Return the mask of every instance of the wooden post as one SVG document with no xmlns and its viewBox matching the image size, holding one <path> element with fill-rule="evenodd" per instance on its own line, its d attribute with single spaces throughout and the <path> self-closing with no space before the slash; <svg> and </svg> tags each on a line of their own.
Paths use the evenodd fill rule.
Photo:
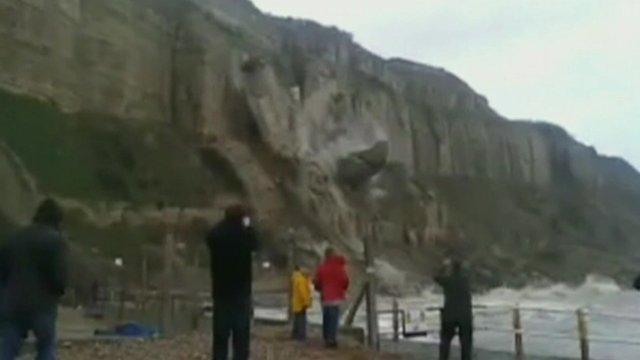
<svg viewBox="0 0 640 360">
<path fill-rule="evenodd" d="M 143 246 L 142 253 L 141 276 L 141 291 L 138 297 L 138 307 L 143 313 L 146 309 L 146 300 L 148 289 L 148 283 L 149 285 L 148 279 L 149 275 L 148 274 L 148 257 L 146 249 Z"/>
<path fill-rule="evenodd" d="M 287 317 L 288 322 L 291 323 L 294 317 L 293 310 L 293 305 L 292 301 L 293 295 L 293 284 L 291 280 L 291 277 L 294 271 L 296 265 L 295 252 L 295 244 L 294 233 L 293 229 L 289 229 L 288 234 L 289 245 L 288 254 L 288 262 L 287 266 L 288 272 L 287 276 L 288 282 L 288 297 L 287 302 L 288 306 Z"/>
<path fill-rule="evenodd" d="M 169 230 L 165 237 L 163 260 L 164 271 L 162 291 L 162 299 L 161 303 L 162 313 L 162 327 L 166 335 L 170 334 L 172 330 L 171 328 L 172 306 L 171 287 L 173 259 L 174 253 L 174 236 Z"/>
<path fill-rule="evenodd" d="M 190 329 L 193 333 L 194 332 L 198 331 L 200 328 L 200 320 L 201 314 L 197 310 L 197 304 L 192 306 L 191 318 Z"/>
<path fill-rule="evenodd" d="M 199 269 L 200 267 L 200 257 L 198 253 L 196 253 L 193 259 L 193 266 L 195 269 Z"/>
<path fill-rule="evenodd" d="M 199 305 L 198 296 L 198 291 L 194 288 L 190 293 L 190 298 L 189 305 L 190 303 L 191 323 L 191 331 L 195 331 L 199 330 L 200 326 L 200 319 L 202 315 L 202 312 Z"/>
<path fill-rule="evenodd" d="M 76 290 L 77 289 L 73 288 L 69 290 L 69 293 L 68 297 L 70 305 L 74 308 L 77 308 L 77 301 Z"/>
<path fill-rule="evenodd" d="M 523 331 L 521 319 L 521 315 L 520 308 L 516 307 L 513 311 L 513 322 L 515 342 L 515 352 L 517 360 L 523 360 L 524 358 L 523 335 Z"/>
<path fill-rule="evenodd" d="M 589 360 L 590 357 L 589 352 L 589 339 L 587 317 L 587 311 L 584 309 L 578 309 L 577 312 L 578 325 L 578 329 L 580 344 L 581 356 L 581 360 Z"/>
<path fill-rule="evenodd" d="M 442 334 L 442 329 L 444 329 L 444 323 L 445 325 L 444 319 L 445 321 L 444 312 L 444 308 L 440 308 L 439 310 L 440 328 L 441 329 L 440 334 Z M 408 313 L 407 316 L 407 322 L 410 323 L 411 321 L 410 317 L 410 313 Z"/>
<path fill-rule="evenodd" d="M 349 327 L 353 325 L 355 318 L 356 315 L 359 308 L 365 297 L 367 288 L 365 284 L 361 289 L 358 294 L 355 301 L 354 302 L 348 312 L 345 319 L 345 325 Z"/>
<path fill-rule="evenodd" d="M 364 240 L 366 267 L 367 282 L 366 289 L 366 303 L 367 319 L 368 343 L 371 348 L 375 350 L 379 350 L 378 314 L 377 313 L 377 292 L 375 268 L 375 258 L 371 243 L 376 231 L 373 225 L 370 233 L 365 235 Z"/>
<path fill-rule="evenodd" d="M 393 315 L 393 341 L 395 342 L 399 342 L 400 337 L 399 330 L 400 326 L 399 321 L 399 307 L 398 300 L 394 298 L 393 301 L 392 307 Z"/>
<path fill-rule="evenodd" d="M 202 311 L 200 307 L 198 291 L 198 286 L 191 288 L 190 295 L 190 309 L 192 318 L 191 325 L 191 330 L 195 332 L 195 331 L 199 330 L 200 326 L 200 319 L 202 315 Z M 194 269 L 197 271 L 200 265 L 199 262 L 199 257 L 196 253 L 194 260 Z"/>
<path fill-rule="evenodd" d="M 121 322 L 124 318 L 124 316 L 126 297 L 126 292 L 124 284 L 123 284 L 121 289 L 120 290 L 119 302 L 118 313 L 118 318 Z"/>
<path fill-rule="evenodd" d="M 176 309 L 177 303 L 179 303 L 179 299 L 178 299 L 176 294 L 171 294 L 170 297 L 170 320 L 171 324 L 174 324 Z"/>
<path fill-rule="evenodd" d="M 147 291 L 148 287 L 148 262 L 147 253 L 145 249 L 143 249 L 143 254 L 141 268 L 141 275 L 142 289 L 143 291 Z"/>
<path fill-rule="evenodd" d="M 353 325 L 358 310 L 360 306 L 363 301 L 366 294 L 366 280 L 365 283 L 362 287 L 357 296 L 355 300 L 351 306 L 345 318 L 345 325 L 349 327 Z M 362 233 L 363 225 L 360 216 L 356 213 L 356 224 L 358 231 L 358 233 Z"/>
</svg>

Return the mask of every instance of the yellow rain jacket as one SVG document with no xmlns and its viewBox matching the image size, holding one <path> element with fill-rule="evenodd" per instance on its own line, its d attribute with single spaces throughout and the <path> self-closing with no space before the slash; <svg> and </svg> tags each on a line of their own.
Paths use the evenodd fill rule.
<svg viewBox="0 0 640 360">
<path fill-rule="evenodd" d="M 301 271 L 295 271 L 292 276 L 291 280 L 292 292 L 292 311 L 295 313 L 299 313 L 304 311 L 311 307 L 312 303 L 311 282 L 310 278 Z"/>
</svg>

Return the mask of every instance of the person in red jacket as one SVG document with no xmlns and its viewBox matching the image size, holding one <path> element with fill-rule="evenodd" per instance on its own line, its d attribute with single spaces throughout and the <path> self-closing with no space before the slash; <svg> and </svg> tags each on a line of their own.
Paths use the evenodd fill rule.
<svg viewBox="0 0 640 360">
<path fill-rule="evenodd" d="M 349 278 L 346 271 L 346 262 L 345 258 L 337 254 L 333 248 L 328 248 L 325 253 L 325 257 L 324 261 L 317 270 L 314 282 L 316 290 L 320 292 L 323 310 L 323 335 L 326 347 L 333 348 L 337 348 L 337 337 L 340 315 L 340 306 L 346 299 L 346 295 L 349 285 Z"/>
</svg>

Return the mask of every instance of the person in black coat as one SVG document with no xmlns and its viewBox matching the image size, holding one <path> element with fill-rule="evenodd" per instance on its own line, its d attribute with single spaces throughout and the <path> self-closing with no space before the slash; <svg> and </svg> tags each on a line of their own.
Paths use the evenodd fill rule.
<svg viewBox="0 0 640 360">
<path fill-rule="evenodd" d="M 451 343 L 457 331 L 460 339 L 461 349 L 461 360 L 468 360 L 472 359 L 473 333 L 472 296 L 468 278 L 464 275 L 461 264 L 458 260 L 451 263 L 449 260 L 439 275 L 435 277 L 435 282 L 442 287 L 445 299 L 445 304 L 441 314 L 440 355 L 440 360 L 445 360 L 449 359 L 449 355 Z"/>
<path fill-rule="evenodd" d="M 25 338 L 29 331 L 33 332 L 37 341 L 37 359 L 55 359 L 56 341 L 55 326 L 59 299 L 63 296 L 67 283 L 67 246 L 60 231 L 63 214 L 61 209 L 55 201 L 47 199 L 39 207 L 31 225 L 21 230 L 0 247 L 0 285 L 3 289 L 2 305 L 5 323 L 2 330 L 2 345 L 0 355 L 0 360 L 12 360 L 18 357 Z"/>
<path fill-rule="evenodd" d="M 212 293 L 214 305 L 214 313 L 213 326 L 214 330 L 213 355 L 213 360 L 228 360 L 228 340 L 232 337 L 233 347 L 233 359 L 238 360 L 245 360 L 249 359 L 250 337 L 250 328 L 252 309 L 252 255 L 258 248 L 257 238 L 247 211 L 242 205 L 235 205 L 226 210 L 224 219 L 211 230 L 206 240 L 210 253 L 211 265 Z"/>
</svg>

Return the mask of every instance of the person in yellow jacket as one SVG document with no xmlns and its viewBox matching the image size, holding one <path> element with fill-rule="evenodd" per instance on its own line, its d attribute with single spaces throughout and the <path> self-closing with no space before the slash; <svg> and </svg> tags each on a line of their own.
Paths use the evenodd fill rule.
<svg viewBox="0 0 640 360">
<path fill-rule="evenodd" d="M 291 278 L 292 296 L 293 327 L 292 332 L 292 336 L 294 340 L 302 341 L 306 340 L 307 316 L 307 310 L 312 306 L 312 285 L 311 280 L 308 274 L 297 265 Z"/>
</svg>

